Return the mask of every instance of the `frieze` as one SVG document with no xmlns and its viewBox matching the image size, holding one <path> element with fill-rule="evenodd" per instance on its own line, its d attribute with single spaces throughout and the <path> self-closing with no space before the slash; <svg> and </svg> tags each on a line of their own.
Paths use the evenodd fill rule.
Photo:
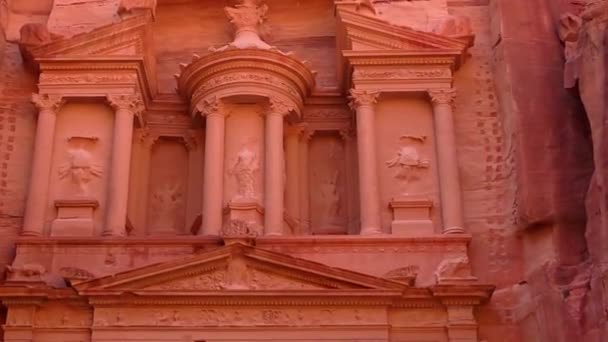
<svg viewBox="0 0 608 342">
<path fill-rule="evenodd" d="M 257 82 L 269 84 L 286 91 L 297 98 L 301 97 L 300 96 L 299 92 L 290 84 L 280 79 L 280 78 L 265 74 L 247 73 L 234 73 L 232 74 L 224 75 L 208 79 L 203 85 L 198 88 L 193 97 L 196 98 L 200 95 L 205 93 L 210 90 L 227 84 L 241 82 Z"/>
<path fill-rule="evenodd" d="M 431 79 L 448 78 L 452 76 L 447 68 L 443 68 L 439 69 L 409 69 L 387 70 L 355 70 L 353 73 L 353 80 L 378 79 Z"/>
<path fill-rule="evenodd" d="M 183 308 L 148 308 L 144 309 L 132 308 L 112 308 L 100 307 L 95 309 L 94 326 L 99 327 L 134 326 L 170 326 L 193 327 L 220 326 L 304 326 L 335 325 L 386 324 L 386 313 L 384 309 L 371 309 L 335 308 L 326 309 L 318 308 L 237 308 L 214 307 L 198 308 L 193 307 Z"/>
<path fill-rule="evenodd" d="M 111 83 L 133 83 L 137 81 L 137 76 L 133 74 L 91 74 L 93 73 L 85 74 L 54 74 L 42 73 L 39 80 L 41 84 L 88 84 Z"/>
<path fill-rule="evenodd" d="M 312 110 L 306 111 L 304 115 L 305 119 L 310 120 L 339 120 L 350 119 L 351 115 L 350 111 L 345 110 L 331 109 L 320 109 L 316 110 Z"/>
<path fill-rule="evenodd" d="M 201 291 L 231 289 L 266 290 L 304 290 L 323 289 L 324 287 L 315 285 L 304 281 L 300 281 L 286 277 L 268 273 L 244 265 L 240 267 L 235 267 L 242 264 L 234 262 L 235 266 L 229 265 L 228 269 L 216 270 L 195 276 L 171 281 L 161 284 L 151 286 L 146 288 L 146 290 L 180 290 Z"/>
</svg>

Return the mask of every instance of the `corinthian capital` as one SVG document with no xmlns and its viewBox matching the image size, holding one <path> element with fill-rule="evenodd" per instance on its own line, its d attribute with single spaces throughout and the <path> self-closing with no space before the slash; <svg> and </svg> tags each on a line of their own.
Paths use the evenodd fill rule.
<svg viewBox="0 0 608 342">
<path fill-rule="evenodd" d="M 448 88 L 446 89 L 440 89 L 428 90 L 429 95 L 433 104 L 447 104 L 452 105 L 455 99 L 456 93 L 456 89 L 452 88 Z"/>
<path fill-rule="evenodd" d="M 291 112 L 295 110 L 295 106 L 291 103 L 278 99 L 271 99 L 270 102 L 269 110 L 268 114 L 277 114 L 285 116 L 289 114 Z"/>
<path fill-rule="evenodd" d="M 217 115 L 221 115 L 225 114 L 224 111 L 222 100 L 214 96 L 213 97 L 207 98 L 200 102 L 199 103 L 196 108 L 201 114 L 202 116 Z"/>
<path fill-rule="evenodd" d="M 38 94 L 34 93 L 32 96 L 31 101 L 37 108 L 40 111 L 48 110 L 56 113 L 61 107 L 66 102 L 61 95 Z"/>
<path fill-rule="evenodd" d="M 380 93 L 376 91 L 359 90 L 355 89 L 351 89 L 349 99 L 350 100 L 349 105 L 355 111 L 358 107 L 368 105 L 373 105 L 377 103 Z"/>
<path fill-rule="evenodd" d="M 144 107 L 140 97 L 137 95 L 108 95 L 107 98 L 109 105 L 116 110 L 126 110 L 131 112 L 137 114 L 143 111 Z"/>
</svg>

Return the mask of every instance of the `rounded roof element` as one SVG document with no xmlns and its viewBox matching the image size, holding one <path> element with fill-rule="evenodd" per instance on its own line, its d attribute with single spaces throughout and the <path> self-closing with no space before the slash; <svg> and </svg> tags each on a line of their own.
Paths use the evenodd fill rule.
<svg viewBox="0 0 608 342">
<path fill-rule="evenodd" d="M 310 69 L 307 63 L 274 49 L 270 50 L 252 49 L 228 49 L 223 51 L 215 52 L 203 57 L 194 56 L 193 61 L 187 65 L 182 65 L 182 73 L 176 76 L 178 83 L 178 91 L 190 104 L 193 114 L 198 112 L 197 107 L 207 99 L 212 97 L 219 98 L 249 99 L 259 97 L 291 102 L 300 113 L 305 98 L 309 95 L 315 84 L 315 75 Z"/>
</svg>

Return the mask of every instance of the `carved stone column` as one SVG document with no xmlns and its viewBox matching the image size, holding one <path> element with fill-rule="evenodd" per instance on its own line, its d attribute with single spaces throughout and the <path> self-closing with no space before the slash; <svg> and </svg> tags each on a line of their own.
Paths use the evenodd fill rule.
<svg viewBox="0 0 608 342">
<path fill-rule="evenodd" d="M 137 203 L 136 208 L 136 220 L 139 229 L 142 234 L 147 234 L 147 228 L 148 201 L 150 184 L 149 180 L 150 176 L 150 168 L 152 149 L 154 145 L 158 140 L 158 136 L 150 134 L 148 131 L 143 131 L 136 141 L 140 146 L 140 168 L 141 172 L 136 176 L 139 179 L 138 190 L 140 194 L 140 199 Z"/>
<path fill-rule="evenodd" d="M 141 101 L 139 97 L 135 95 L 111 95 L 107 97 L 109 104 L 115 109 L 114 126 L 114 132 L 112 148 L 112 160 L 110 178 L 110 182 L 108 190 L 108 208 L 106 222 L 103 232 L 103 236 L 126 236 L 126 229 L 128 197 L 128 192 L 132 147 L 132 143 L 134 120 L 135 115 L 143 110 Z"/>
<path fill-rule="evenodd" d="M 206 117 L 204 177 L 203 182 L 203 208 L 202 217 L 203 221 L 201 229 L 199 231 L 199 235 L 218 235 L 222 227 L 223 203 L 224 164 L 225 132 L 225 114 L 223 110 L 221 100 L 214 98 L 205 101 L 202 107 L 201 114 Z"/>
<path fill-rule="evenodd" d="M 381 233 L 379 184 L 377 174 L 376 146 L 375 129 L 375 107 L 379 94 L 378 92 L 372 92 L 353 89 L 351 92 L 351 108 L 356 111 L 359 174 L 361 228 L 360 235 L 372 235 Z"/>
<path fill-rule="evenodd" d="M 310 216 L 310 202 L 309 179 L 309 143 L 314 133 L 314 131 L 305 128 L 300 136 L 300 152 L 299 150 L 300 164 L 299 166 L 300 170 L 299 184 L 300 198 L 300 224 L 299 226 L 301 235 L 307 235 L 311 234 L 310 223 L 311 225 Z"/>
<path fill-rule="evenodd" d="M 187 194 L 186 223 L 186 227 L 191 227 L 193 223 L 201 212 L 200 201 L 201 192 L 200 189 L 202 185 L 200 183 L 200 173 L 203 168 L 202 163 L 203 154 L 202 151 L 199 137 L 195 132 L 191 131 L 188 136 L 184 138 L 185 145 L 188 151 L 188 185 Z"/>
<path fill-rule="evenodd" d="M 354 188 L 355 190 L 355 184 L 354 175 L 352 171 L 354 168 L 353 154 L 354 146 L 354 137 L 351 129 L 344 129 L 340 131 L 340 135 L 344 143 L 345 149 L 345 171 L 347 216 L 348 219 L 347 224 L 347 233 L 352 234 L 356 227 L 354 227 L 355 209 L 355 204 L 353 200 L 355 197 Z"/>
<path fill-rule="evenodd" d="M 285 189 L 286 197 L 286 206 L 287 212 L 300 226 L 300 176 L 300 156 L 299 137 L 303 130 L 303 126 L 292 126 L 287 129 L 285 138 L 286 180 L 288 184 Z"/>
<path fill-rule="evenodd" d="M 265 206 L 264 225 L 265 231 L 265 235 L 283 235 L 283 230 L 284 207 L 283 198 L 285 184 L 284 163 L 283 134 L 283 118 L 292 109 L 281 101 L 271 100 L 269 109 L 266 114 L 265 125 L 265 192 L 264 196 Z"/>
<path fill-rule="evenodd" d="M 34 94 L 32 97 L 32 101 L 39 110 L 35 141 L 34 152 L 31 171 L 22 235 L 27 236 L 38 236 L 42 235 L 45 221 L 45 212 L 47 207 L 48 187 L 52 161 L 52 156 L 54 141 L 56 121 L 56 116 L 64 102 L 61 96 L 42 95 Z"/>
<path fill-rule="evenodd" d="M 461 189 L 459 175 L 455 137 L 453 111 L 453 103 L 455 96 L 455 89 L 428 90 L 433 106 L 436 142 L 441 200 L 443 224 L 443 234 L 460 233 L 464 233 L 464 227 Z"/>
</svg>

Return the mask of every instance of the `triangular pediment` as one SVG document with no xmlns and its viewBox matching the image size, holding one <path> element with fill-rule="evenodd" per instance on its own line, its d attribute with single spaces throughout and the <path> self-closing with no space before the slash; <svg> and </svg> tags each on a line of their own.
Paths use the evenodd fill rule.
<svg viewBox="0 0 608 342">
<path fill-rule="evenodd" d="M 462 55 L 470 45 L 469 41 L 448 37 L 428 32 L 419 31 L 407 27 L 394 25 L 382 19 L 367 15 L 362 14 L 350 8 L 338 8 L 339 24 L 341 31 L 342 48 L 348 50 L 360 51 L 369 50 L 406 50 L 425 52 L 430 54 L 434 51 L 443 53 L 451 52 L 455 55 Z"/>
<path fill-rule="evenodd" d="M 67 38 L 58 39 L 42 45 L 27 48 L 28 53 L 35 58 L 68 57 L 106 57 L 127 56 L 131 57 L 144 55 L 147 47 L 151 42 L 151 27 L 152 17 L 150 13 L 125 18 L 119 22 L 100 27 L 89 32 L 83 33 Z"/>
<path fill-rule="evenodd" d="M 200 293 L 224 291 L 306 291 L 349 290 L 388 290 L 399 291 L 409 288 L 406 284 L 338 268 L 334 268 L 320 263 L 305 260 L 239 243 L 235 243 L 188 258 L 148 266 L 109 276 L 74 284 L 73 285 L 80 293 L 87 294 L 101 293 L 105 294 L 174 292 L 187 293 Z"/>
</svg>

